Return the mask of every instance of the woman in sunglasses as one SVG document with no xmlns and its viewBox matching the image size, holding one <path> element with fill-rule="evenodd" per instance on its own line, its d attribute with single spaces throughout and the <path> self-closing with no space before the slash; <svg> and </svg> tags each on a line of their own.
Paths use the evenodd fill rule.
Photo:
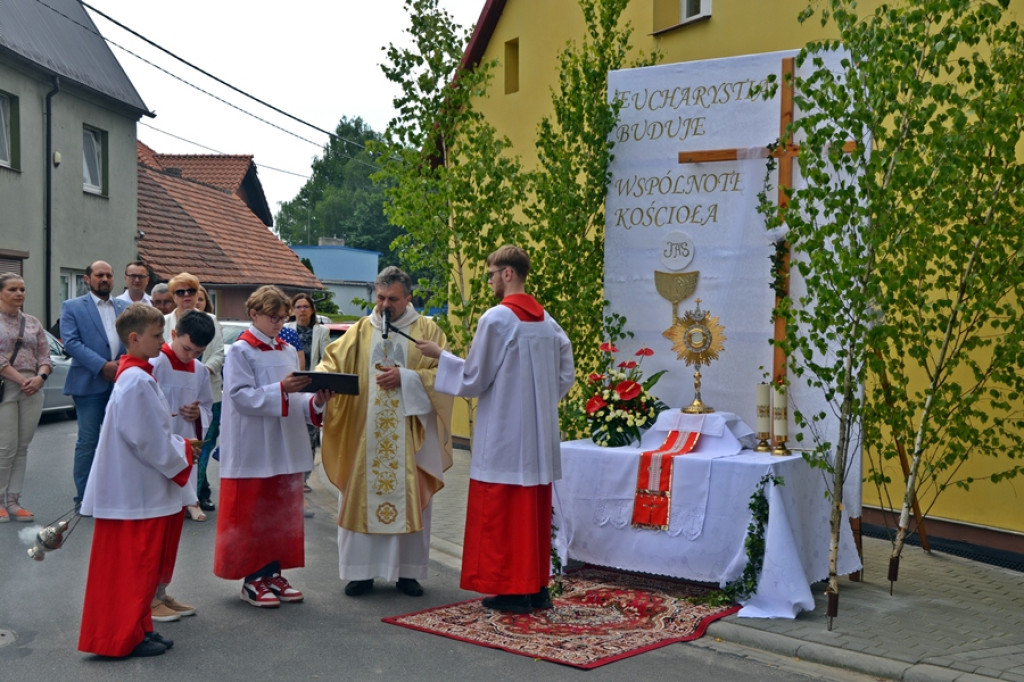
<svg viewBox="0 0 1024 682">
<path fill-rule="evenodd" d="M 215 440 L 219 431 L 219 419 L 222 396 L 222 381 L 221 372 L 224 362 L 224 351 L 222 330 L 214 314 L 207 313 L 213 319 L 216 330 L 214 338 L 206 348 L 201 358 L 201 362 L 209 372 L 211 383 L 211 390 L 214 403 L 213 420 L 206 433 L 207 440 Z M 171 331 L 175 328 L 180 317 L 187 312 L 198 308 L 201 286 L 197 277 L 187 272 L 176 275 L 169 280 L 168 287 L 175 303 L 175 309 L 165 317 L 164 338 L 166 343 L 171 343 Z M 190 518 L 195 521 L 206 521 L 203 507 L 213 510 L 214 506 L 210 499 L 211 493 L 206 475 L 209 453 L 213 448 L 204 447 L 197 466 L 198 486 L 198 499 L 204 503 L 201 507 L 198 501 L 190 501 L 187 510 Z"/>
</svg>

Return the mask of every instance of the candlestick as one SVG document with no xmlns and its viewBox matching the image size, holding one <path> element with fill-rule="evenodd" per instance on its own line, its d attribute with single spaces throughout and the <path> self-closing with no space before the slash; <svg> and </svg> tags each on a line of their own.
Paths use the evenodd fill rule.
<svg viewBox="0 0 1024 682">
<path fill-rule="evenodd" d="M 756 436 L 759 442 L 754 449 L 758 452 L 769 452 L 771 449 L 769 444 L 771 423 L 770 386 L 768 383 L 760 383 L 757 387 L 756 420 Z"/>
<path fill-rule="evenodd" d="M 772 407 L 773 421 L 774 445 L 772 452 L 773 455 L 788 455 L 791 453 L 786 446 L 786 442 L 788 434 L 788 408 L 786 390 L 785 385 L 775 385 L 773 392 L 773 403 Z"/>
</svg>

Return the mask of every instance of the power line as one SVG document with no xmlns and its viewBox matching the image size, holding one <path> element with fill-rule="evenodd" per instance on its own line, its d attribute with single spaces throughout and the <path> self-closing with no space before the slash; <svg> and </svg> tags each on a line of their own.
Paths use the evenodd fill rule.
<svg viewBox="0 0 1024 682">
<path fill-rule="evenodd" d="M 332 139 L 336 138 L 365 149 L 364 145 L 354 141 L 339 137 L 334 133 L 308 122 L 245 91 L 227 82 L 156 43 L 87 3 L 83 0 L 82 5 L 119 27 L 167 55 L 230 89 L 286 117 L 326 135 Z"/>
<path fill-rule="evenodd" d="M 60 16 L 95 35 L 132 56 L 188 86 L 246 115 L 296 138 L 322 148 L 321 144 L 290 131 L 236 105 L 176 75 L 119 44 L 105 37 L 97 31 L 90 27 L 85 25 L 48 4 L 43 0 L 34 0 L 38 3 Z M 84 6 L 89 7 L 83 2 Z"/>
<path fill-rule="evenodd" d="M 158 128 L 142 121 L 138 121 L 140 125 L 151 129 L 157 132 L 219 155 L 229 155 L 224 152 L 217 150 L 194 141 L 183 137 Z M 261 170 L 265 169 L 310 180 L 310 175 L 281 169 L 261 163 L 257 165 Z"/>
<path fill-rule="evenodd" d="M 177 75 L 98 32 L 92 27 L 85 25 L 42 0 L 34 0 L 38 3 L 58 15 L 153 68 L 241 113 L 291 136 L 322 149 L 323 145 L 293 132 L 234 104 Z M 366 151 L 366 145 L 322 129 L 280 109 L 232 85 L 173 53 L 83 1 L 81 4 L 126 31 L 184 64 L 236 92 L 285 116 L 325 134 L 331 139 L 349 144 Z M 365 161 L 343 151 L 334 150 L 339 156 L 376 170 L 379 166 Z M 217 152 L 203 145 L 151 126 L 147 126 L 162 133 L 208 150 Z M 264 168 L 309 179 L 308 174 L 300 174 L 260 164 Z"/>
</svg>

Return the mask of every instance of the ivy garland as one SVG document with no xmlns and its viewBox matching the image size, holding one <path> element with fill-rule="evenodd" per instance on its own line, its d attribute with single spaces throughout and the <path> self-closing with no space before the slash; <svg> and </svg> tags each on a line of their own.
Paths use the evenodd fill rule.
<svg viewBox="0 0 1024 682">
<path fill-rule="evenodd" d="M 744 545 L 748 561 L 741 575 L 728 583 L 720 590 L 699 598 L 692 598 L 693 601 L 713 605 L 722 605 L 740 602 L 747 599 L 756 592 L 763 565 L 765 549 L 765 530 L 769 515 L 769 504 L 765 490 L 769 483 L 776 486 L 784 486 L 784 478 L 769 473 L 763 476 L 750 498 L 748 505 L 752 517 L 747 529 Z"/>
<path fill-rule="evenodd" d="M 688 601 L 716 606 L 740 602 L 747 599 L 756 592 L 763 565 L 765 550 L 765 531 L 769 516 L 769 505 L 765 488 L 770 483 L 775 486 L 784 486 L 784 478 L 770 473 L 763 475 L 750 498 L 748 505 L 751 515 L 744 544 L 747 557 L 747 562 L 741 575 L 728 583 L 721 589 L 701 597 L 689 597 Z M 554 542 L 559 528 L 552 523 L 552 534 L 551 557 L 554 576 L 553 584 L 549 588 L 552 596 L 559 596 L 563 589 L 562 577 L 563 567 Z"/>
<path fill-rule="evenodd" d="M 560 557 L 556 548 L 556 543 L 558 528 L 552 521 L 551 532 L 551 539 L 552 539 L 550 551 L 553 574 L 553 578 L 552 582 L 549 586 L 549 592 L 552 597 L 560 596 L 564 590 L 564 581 L 563 583 L 564 568 Z"/>
</svg>

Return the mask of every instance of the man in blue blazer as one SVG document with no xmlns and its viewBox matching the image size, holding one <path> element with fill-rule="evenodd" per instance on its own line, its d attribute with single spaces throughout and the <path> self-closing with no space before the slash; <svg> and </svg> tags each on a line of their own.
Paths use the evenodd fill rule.
<svg viewBox="0 0 1024 682">
<path fill-rule="evenodd" d="M 113 270 L 105 261 L 96 261 L 86 269 L 85 280 L 91 292 L 64 302 L 61 313 L 60 330 L 65 348 L 72 361 L 66 379 L 63 393 L 72 396 L 77 413 L 78 433 L 75 450 L 73 475 L 76 487 L 76 503 L 81 501 L 91 468 L 107 403 L 111 393 L 118 366 L 118 359 L 125 349 L 116 335 L 115 319 L 130 303 L 110 297 L 114 279 Z"/>
</svg>

